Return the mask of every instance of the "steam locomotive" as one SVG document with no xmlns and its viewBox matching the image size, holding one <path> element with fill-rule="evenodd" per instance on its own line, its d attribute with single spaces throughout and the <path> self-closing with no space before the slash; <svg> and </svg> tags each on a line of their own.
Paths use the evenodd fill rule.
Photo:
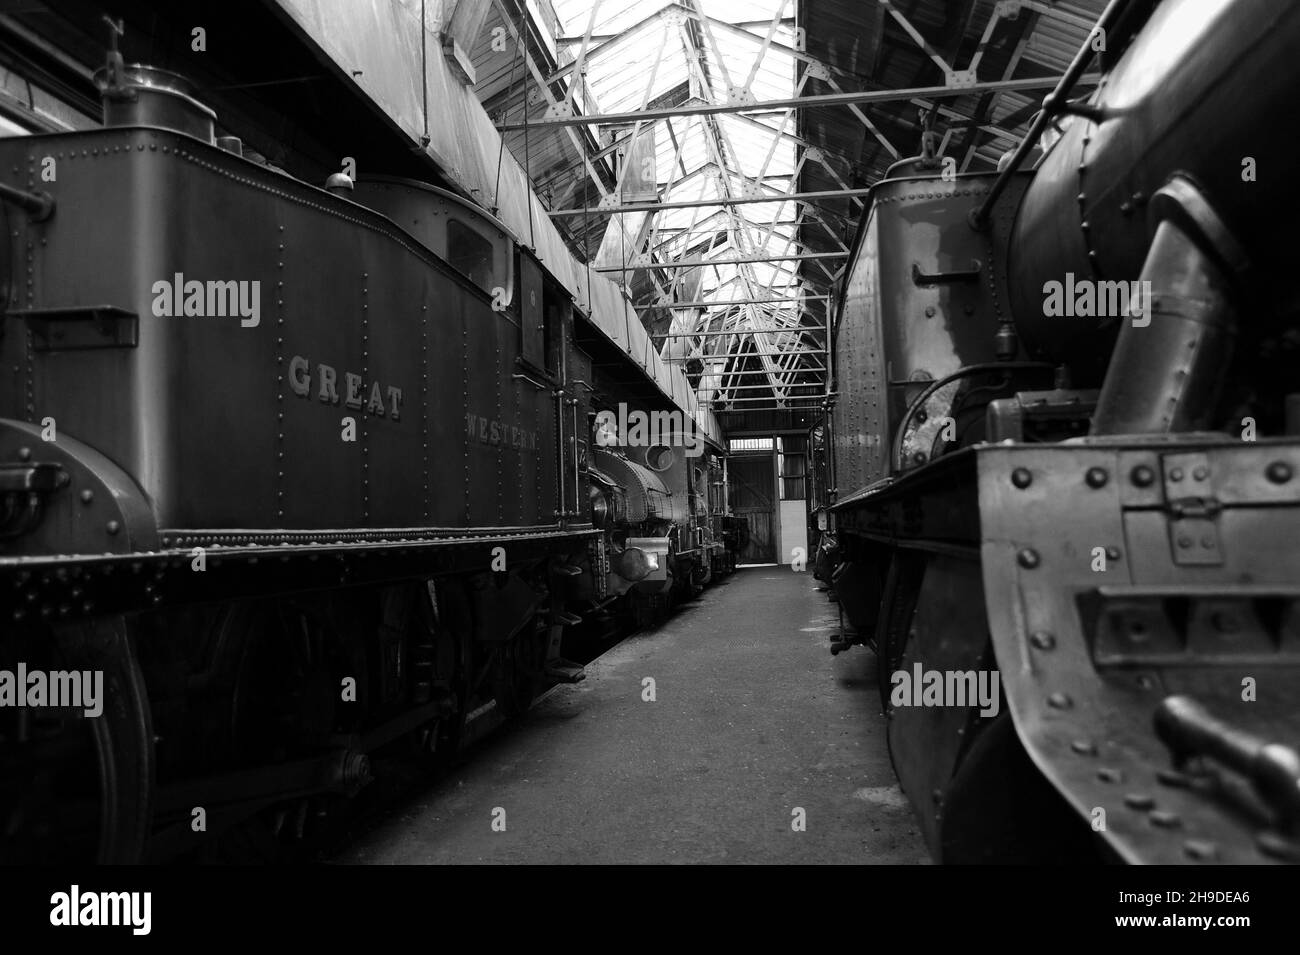
<svg viewBox="0 0 1300 955">
<path fill-rule="evenodd" d="M 546 263 L 486 207 L 426 175 L 397 131 L 372 124 L 371 156 L 392 156 L 393 175 L 331 175 L 323 188 L 290 174 L 295 162 L 314 169 L 307 125 L 271 133 L 242 114 L 223 124 L 196 85 L 175 72 L 128 62 L 115 45 L 95 77 L 104 120 L 85 129 L 0 138 L 3 301 L 0 394 L 0 671 L 17 697 L 0 710 L 0 857 L 9 862 L 159 860 L 207 850 L 234 832 L 257 852 L 310 833 L 371 781 L 376 753 L 454 754 L 553 685 L 584 676 L 565 656 L 566 636 L 626 605 L 644 620 L 734 568 L 716 428 L 675 397 L 690 391 L 683 381 L 658 382 L 556 276 L 576 263 Z M 276 163 L 246 140 L 300 144 Z M 619 426 L 638 415 L 660 425 L 634 441 Z"/>
<path fill-rule="evenodd" d="M 835 330 L 836 397 L 824 424 L 828 462 L 819 509 L 819 573 L 832 585 L 845 623 L 833 649 L 874 647 L 893 763 L 935 857 L 945 861 L 1295 862 L 1300 856 L 1300 589 L 1300 400 L 1295 392 L 1300 313 L 1283 227 L 1300 216 L 1300 194 L 1287 141 L 1276 120 L 1294 100 L 1300 7 L 1284 2 L 1167 0 L 1112 4 L 1000 173 L 947 176 L 935 155 L 900 162 L 876 185 L 863 220 Z M 1104 47 L 1100 78 L 1091 96 L 1075 91 L 1096 50 Z M 975 701 L 976 678 L 998 677 L 991 700 Z"/>
</svg>

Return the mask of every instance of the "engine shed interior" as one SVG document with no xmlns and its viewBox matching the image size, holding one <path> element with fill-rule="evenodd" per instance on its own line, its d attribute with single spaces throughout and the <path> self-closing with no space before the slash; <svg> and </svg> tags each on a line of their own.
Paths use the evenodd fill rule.
<svg viewBox="0 0 1300 955">
<path fill-rule="evenodd" d="M 1293 105 L 1300 6 L 1277 0 L 25 0 L 0 6 L 0 863 L 24 866 L 274 864 L 765 864 L 1264 865 L 1300 862 L 1300 309 L 1283 225 L 1300 207 L 1283 115 Z M 1223 892 L 1211 917 L 1239 918 L 1248 901 Z M 50 924 L 78 924 L 75 884 Z"/>
</svg>

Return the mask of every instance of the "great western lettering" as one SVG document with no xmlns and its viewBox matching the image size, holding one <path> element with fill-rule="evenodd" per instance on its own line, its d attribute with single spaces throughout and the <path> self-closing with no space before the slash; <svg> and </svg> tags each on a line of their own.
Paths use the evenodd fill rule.
<svg viewBox="0 0 1300 955">
<path fill-rule="evenodd" d="M 471 413 L 466 413 L 467 436 L 472 440 L 492 446 L 502 445 L 516 449 L 533 451 L 537 451 L 537 432 L 505 423 L 499 420 Z"/>
<path fill-rule="evenodd" d="M 318 362 L 314 369 L 307 357 L 294 355 L 289 364 L 289 385 L 294 394 L 309 399 L 314 395 L 320 402 L 333 405 L 341 404 L 380 417 L 387 417 L 395 421 L 400 420 L 403 389 L 390 385 L 385 387 L 377 379 L 366 383 L 361 375 L 346 371 L 340 375 L 333 366 Z"/>
</svg>

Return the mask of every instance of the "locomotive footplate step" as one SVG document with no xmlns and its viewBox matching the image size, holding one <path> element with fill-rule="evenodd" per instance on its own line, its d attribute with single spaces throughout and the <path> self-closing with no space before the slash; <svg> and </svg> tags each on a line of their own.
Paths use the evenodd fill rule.
<svg viewBox="0 0 1300 955">
<path fill-rule="evenodd" d="M 571 684 L 580 682 L 586 678 L 585 668 L 580 665 L 566 660 L 560 660 L 547 664 L 545 672 L 547 676 L 563 683 Z"/>
<path fill-rule="evenodd" d="M 582 684 L 558 686 L 486 744 L 485 758 L 467 761 L 421 795 L 419 811 L 406 807 L 382 820 L 342 851 L 335 861 L 358 863 L 921 863 L 929 860 L 917 824 L 891 770 L 875 686 L 874 655 L 860 651 L 826 659 L 826 634 L 839 631 L 838 614 L 815 589 L 812 575 L 769 565 L 740 570 L 722 586 L 711 588 L 659 627 L 635 633 L 587 665 Z"/>
</svg>

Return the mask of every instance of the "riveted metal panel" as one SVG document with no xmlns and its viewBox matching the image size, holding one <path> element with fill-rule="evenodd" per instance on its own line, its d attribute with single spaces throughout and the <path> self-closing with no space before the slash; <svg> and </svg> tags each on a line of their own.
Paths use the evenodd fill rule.
<svg viewBox="0 0 1300 955">
<path fill-rule="evenodd" d="M 1188 694 L 1219 719 L 1264 741 L 1293 744 L 1300 658 L 1294 637 L 1300 561 L 1293 546 L 1300 527 L 1293 475 L 1300 471 L 1300 445 L 1293 441 L 1203 443 L 1185 441 L 1145 447 L 1136 442 L 1066 446 L 995 446 L 978 450 L 985 592 L 990 632 L 1018 734 L 1036 764 L 1079 814 L 1091 821 L 1105 810 L 1105 839 L 1127 860 L 1168 863 L 1204 859 L 1230 863 L 1274 861 L 1260 846 L 1269 814 L 1240 779 L 1221 769 L 1198 775 L 1179 772 L 1152 728 L 1156 708 L 1169 694 Z M 1207 488 L 1218 496 L 1217 527 L 1224 565 L 1176 565 L 1166 525 L 1179 519 L 1178 503 L 1161 489 L 1159 457 L 1205 459 Z"/>
<path fill-rule="evenodd" d="M 881 375 L 882 357 L 879 347 L 880 308 L 877 265 L 879 228 L 877 214 L 873 207 L 857 258 L 846 285 L 844 303 L 835 342 L 838 396 L 834 406 L 832 431 L 837 465 L 835 484 L 843 494 L 862 487 L 882 472 L 886 444 L 883 440 L 885 425 L 883 383 Z"/>
<path fill-rule="evenodd" d="M 500 466 L 501 389 L 499 353 L 504 331 L 497 326 L 507 324 L 503 318 L 493 312 L 488 304 L 475 302 L 468 307 L 464 329 L 463 368 L 474 371 L 465 375 L 468 414 L 472 417 L 468 445 L 468 466 L 466 495 L 466 516 L 469 521 L 489 524 L 498 521 L 500 490 L 497 474 Z"/>
<path fill-rule="evenodd" d="M 993 177 L 964 176 L 949 181 L 938 178 L 885 180 L 874 190 L 868 222 L 848 279 L 835 343 L 838 393 L 833 414 L 837 469 L 836 484 L 842 497 L 890 476 L 892 435 L 907 407 L 932 382 L 967 366 L 997 361 L 996 335 L 1001 323 L 1011 320 L 1007 306 L 1006 259 L 1012 219 L 1028 179 L 1016 177 L 997 207 L 987 230 L 977 231 L 967 226 L 967 214 L 979 204 Z M 951 399 L 963 385 L 953 385 Z"/>
<path fill-rule="evenodd" d="M 137 479 L 152 504 L 158 527 L 204 530 L 204 540 L 328 529 L 517 526 L 554 523 L 551 506 L 538 510 L 521 488 L 547 484 L 536 468 L 554 469 L 552 395 L 512 378 L 519 330 L 491 301 L 388 219 L 272 170 L 185 137 L 153 129 L 122 129 L 0 141 L 4 167 L 23 169 L 48 151 L 61 163 L 55 191 L 60 213 L 43 224 L 28 224 L 9 214 L 20 235 L 9 261 L 16 274 L 32 276 L 17 301 L 24 309 L 107 307 L 138 316 L 138 340 L 94 349 L 34 349 L 23 317 L 6 319 L 2 360 L 15 369 L 0 414 L 37 421 L 49 415 L 68 437 L 93 437 L 96 449 Z M 156 283 L 174 283 L 181 282 L 257 283 L 258 320 L 200 315 L 155 315 Z M 103 250 L 92 263 L 83 254 L 87 246 Z"/>
<path fill-rule="evenodd" d="M 645 379 L 693 417 L 713 441 L 722 437 L 711 411 L 700 406 L 681 368 L 660 358 L 622 289 L 602 276 L 590 274 L 570 252 L 542 202 L 532 190 L 526 174 L 507 149 L 503 153 L 501 138 L 472 88 L 464 86 L 442 54 L 432 13 L 422 28 L 418 6 L 403 0 L 277 0 L 277 4 L 325 59 L 347 66 L 357 87 L 415 142 L 428 135 L 427 152 L 466 195 L 490 197 L 504 227 L 535 249 L 538 260 L 553 275 L 606 338 L 616 344 L 635 361 Z M 437 115 L 439 122 L 426 123 L 426 115 Z"/>
</svg>

